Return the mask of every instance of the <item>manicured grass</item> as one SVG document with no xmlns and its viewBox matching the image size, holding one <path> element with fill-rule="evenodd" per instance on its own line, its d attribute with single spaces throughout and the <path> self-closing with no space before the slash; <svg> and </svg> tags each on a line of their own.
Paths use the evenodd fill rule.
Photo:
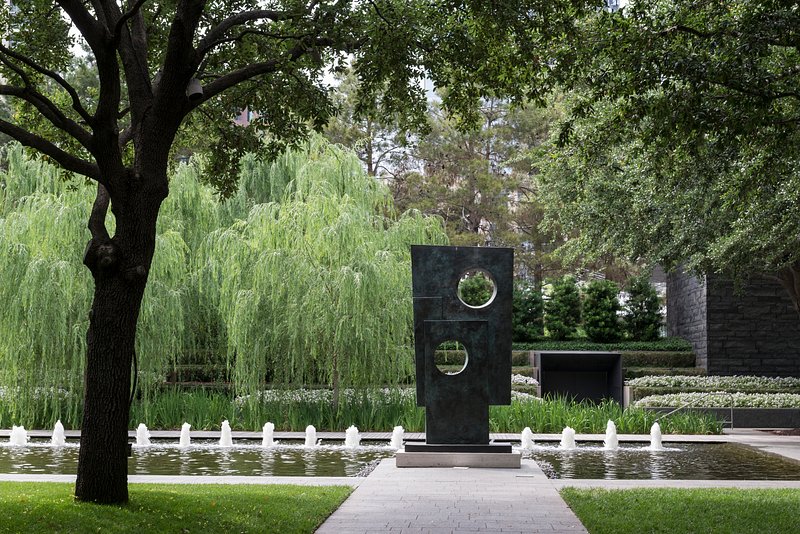
<svg viewBox="0 0 800 534">
<path fill-rule="evenodd" d="M 81 533 L 88 532 L 143 533 L 147 532 L 220 534 L 250 532 L 311 533 L 330 515 L 352 491 L 349 487 L 333 486 L 323 487 L 280 485 L 199 485 L 129 484 L 130 503 L 123 506 L 109 506 L 76 502 L 73 497 L 74 485 L 61 483 L 32 483 L 0 482 L 0 533 L 23 532 Z"/>
<path fill-rule="evenodd" d="M 591 534 L 694 533 L 756 534 L 797 532 L 800 509 L 800 489 L 643 489 L 617 490 L 564 488 L 560 493 Z"/>
</svg>

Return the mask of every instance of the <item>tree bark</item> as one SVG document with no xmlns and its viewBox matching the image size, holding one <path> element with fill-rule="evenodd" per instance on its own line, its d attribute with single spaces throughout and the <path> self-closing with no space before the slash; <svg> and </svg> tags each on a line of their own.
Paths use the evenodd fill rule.
<svg viewBox="0 0 800 534">
<path fill-rule="evenodd" d="M 95 290 L 87 339 L 88 346 L 84 389 L 85 393 L 78 471 L 75 495 L 79 500 L 106 503 L 123 503 L 128 501 L 127 476 L 127 451 L 131 371 L 136 329 L 144 285 L 127 283 L 122 277 L 96 277 Z"/>
<path fill-rule="evenodd" d="M 156 220 L 163 195 L 145 195 L 131 188 L 114 207 L 117 224 L 117 234 L 109 240 L 103 223 L 108 199 L 101 185 L 89 225 L 94 237 L 87 247 L 84 261 L 94 277 L 95 289 L 87 338 L 87 355 L 84 390 L 85 394 L 78 469 L 75 495 L 80 500 L 107 504 L 128 502 L 127 478 L 128 464 L 127 452 L 132 360 L 134 353 L 137 323 L 147 278 L 155 247 Z"/>
</svg>

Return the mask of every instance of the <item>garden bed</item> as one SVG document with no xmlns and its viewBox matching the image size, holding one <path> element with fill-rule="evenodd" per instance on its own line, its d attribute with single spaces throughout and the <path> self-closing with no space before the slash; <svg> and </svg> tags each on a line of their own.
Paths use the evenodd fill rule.
<svg viewBox="0 0 800 534">
<path fill-rule="evenodd" d="M 710 415 L 715 417 L 719 420 L 730 424 L 732 428 L 800 428 L 800 409 L 796 408 L 732 408 L 708 407 L 694 407 L 681 410 L 693 413 Z M 645 410 L 662 413 L 668 413 L 677 407 L 646 407 Z"/>
</svg>

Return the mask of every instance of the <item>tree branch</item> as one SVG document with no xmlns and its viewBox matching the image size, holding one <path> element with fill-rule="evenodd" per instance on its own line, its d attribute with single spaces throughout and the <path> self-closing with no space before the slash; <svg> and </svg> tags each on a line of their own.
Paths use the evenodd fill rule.
<svg viewBox="0 0 800 534">
<path fill-rule="evenodd" d="M 113 34 L 113 38 L 115 42 L 118 42 L 121 35 L 121 32 L 128 20 L 135 16 L 139 12 L 141 7 L 148 0 L 137 0 L 135 4 L 117 20 Z"/>
<path fill-rule="evenodd" d="M 270 10 L 255 10 L 237 13 L 225 19 L 210 30 L 200 41 L 197 47 L 197 52 L 201 58 L 212 48 L 217 45 L 227 32 L 231 28 L 255 21 L 268 19 L 272 21 L 287 20 L 292 18 L 296 18 L 299 14 Z"/>
<path fill-rule="evenodd" d="M 96 20 L 86 8 L 83 1 L 79 0 L 56 0 L 61 7 L 68 15 L 88 44 L 96 56 L 102 52 L 104 38 L 106 35 L 106 30 L 101 23 Z"/>
<path fill-rule="evenodd" d="M 49 99 L 40 93 L 29 87 L 24 88 L 20 87 L 4 85 L 0 85 L 0 95 L 12 96 L 28 102 L 38 110 L 40 114 L 56 127 L 74 138 L 83 146 L 88 149 L 90 148 L 91 138 L 91 134 L 74 121 L 65 116 L 61 110 Z"/>
<path fill-rule="evenodd" d="M 72 107 L 81 117 L 86 122 L 91 125 L 92 117 L 81 103 L 76 90 L 57 73 L 41 66 L 36 63 L 29 58 L 9 49 L 0 42 L 0 52 L 9 56 L 19 61 L 32 68 L 38 72 L 56 81 L 70 96 L 72 100 Z"/>
<path fill-rule="evenodd" d="M 194 103 L 190 106 L 189 110 L 193 109 L 199 105 L 213 97 L 238 84 L 255 77 L 277 71 L 283 63 L 295 61 L 309 51 L 309 47 L 299 43 L 289 50 L 287 57 L 248 65 L 240 69 L 223 76 L 204 86 L 204 91 L 203 98 Z M 332 40 L 325 38 L 320 38 L 313 41 L 314 47 L 327 46 L 334 44 Z"/>
<path fill-rule="evenodd" d="M 107 190 L 102 184 L 98 183 L 96 197 L 91 212 L 88 223 L 88 227 L 93 238 L 102 241 L 106 241 L 110 239 L 109 234 L 105 225 L 105 221 L 110 201 L 109 194 Z"/>
<path fill-rule="evenodd" d="M 69 171 L 83 175 L 105 185 L 104 180 L 97 165 L 86 161 L 64 151 L 49 141 L 41 137 L 19 127 L 4 120 L 0 119 L 0 132 L 7 134 L 24 145 L 33 148 L 56 161 L 64 168 Z"/>
</svg>

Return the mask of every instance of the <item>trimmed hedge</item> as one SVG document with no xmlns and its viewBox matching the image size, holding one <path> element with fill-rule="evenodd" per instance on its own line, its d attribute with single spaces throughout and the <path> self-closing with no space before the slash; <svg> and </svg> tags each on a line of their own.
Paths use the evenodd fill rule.
<svg viewBox="0 0 800 534">
<path fill-rule="evenodd" d="M 713 389 L 689 388 L 659 387 L 631 387 L 631 401 L 635 401 L 649 396 L 658 395 L 666 395 L 678 393 L 708 393 L 714 391 L 719 391 L 733 393 L 781 393 L 796 394 L 800 393 L 800 388 L 790 389 L 761 390 L 741 389 L 717 388 Z"/>
<path fill-rule="evenodd" d="M 512 384 L 512 391 L 514 391 L 531 395 L 536 396 L 538 392 L 537 386 L 533 385 L 517 384 Z"/>
<path fill-rule="evenodd" d="M 623 367 L 695 367 L 695 356 L 693 352 L 681 351 L 621 351 Z"/>
<path fill-rule="evenodd" d="M 670 337 L 648 342 L 636 341 L 624 341 L 613 343 L 594 343 L 584 339 L 576 339 L 560 341 L 544 340 L 527 343 L 513 343 L 513 350 L 576 350 L 599 351 L 670 351 L 675 352 L 692 350 L 691 344 L 682 338 Z"/>
<path fill-rule="evenodd" d="M 665 368 L 643 367 L 628 367 L 624 369 L 624 379 L 636 378 L 644 376 L 651 376 L 655 375 L 660 376 L 681 375 L 685 376 L 692 375 L 705 375 L 706 373 L 705 369 L 694 367 L 681 367 Z"/>
</svg>

